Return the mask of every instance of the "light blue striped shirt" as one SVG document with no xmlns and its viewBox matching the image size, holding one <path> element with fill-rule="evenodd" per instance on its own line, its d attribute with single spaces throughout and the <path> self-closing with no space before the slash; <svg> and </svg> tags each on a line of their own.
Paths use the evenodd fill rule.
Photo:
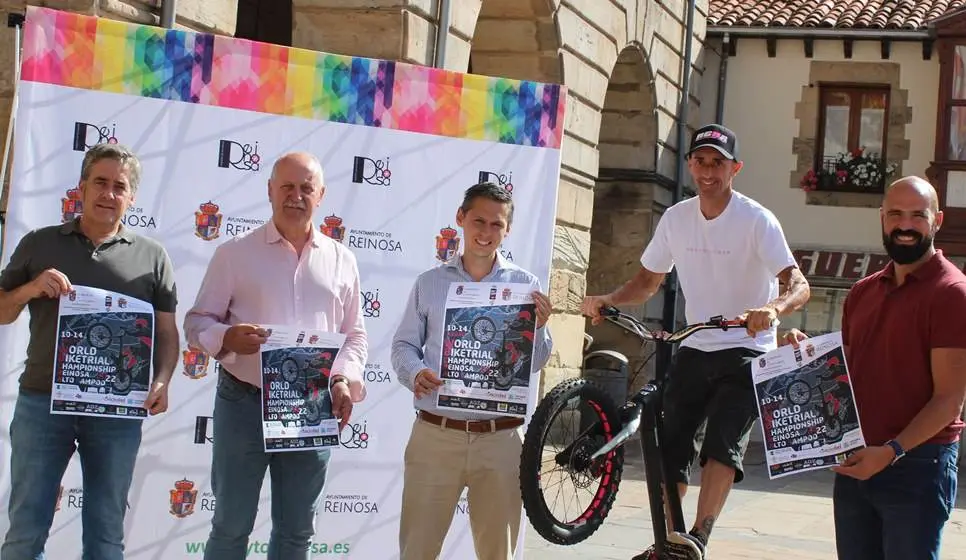
<svg viewBox="0 0 966 560">
<path fill-rule="evenodd" d="M 391 362 L 400 383 L 412 391 L 415 375 L 423 369 L 428 368 L 438 375 L 441 367 L 441 346 L 444 324 L 446 299 L 451 282 L 474 282 L 473 278 L 463 268 L 461 255 L 457 255 L 448 262 L 424 272 L 418 276 L 410 294 L 401 322 L 394 336 L 391 352 Z M 539 281 L 536 276 L 509 262 L 497 253 L 497 259 L 491 272 L 483 278 L 482 282 L 507 282 L 532 284 L 542 291 Z M 416 409 L 458 420 L 492 419 L 496 415 L 450 409 L 441 410 L 436 407 L 436 391 L 418 399 L 413 398 Z M 536 329 L 532 361 L 534 371 L 541 369 L 549 357 L 553 342 L 546 326 Z"/>
</svg>

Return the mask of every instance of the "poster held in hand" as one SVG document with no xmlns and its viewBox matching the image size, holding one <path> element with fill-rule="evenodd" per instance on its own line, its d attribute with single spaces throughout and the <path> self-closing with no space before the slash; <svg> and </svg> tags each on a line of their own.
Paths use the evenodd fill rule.
<svg viewBox="0 0 966 560">
<path fill-rule="evenodd" d="M 446 303 L 440 376 L 444 383 L 437 391 L 437 407 L 496 414 L 503 416 L 526 417 L 531 380 L 536 317 L 535 304 L 532 296 L 535 286 L 525 283 L 455 282 L 450 285 Z"/>
<path fill-rule="evenodd" d="M 154 310 L 150 303 L 118 293 L 91 287 L 75 285 L 72 291 L 61 295 L 59 305 L 50 413 L 135 419 L 144 419 L 148 415 L 144 404 L 149 392 L 153 368 Z"/>
<path fill-rule="evenodd" d="M 261 347 L 260 358 L 262 377 L 262 403 L 264 447 L 266 452 L 300 451 L 335 447 L 339 446 L 339 421 L 333 416 L 329 382 L 332 365 L 345 340 L 345 335 L 278 325 L 264 325 L 269 334 L 267 340 Z"/>
<path fill-rule="evenodd" d="M 842 463 L 850 453 L 865 446 L 847 366 L 840 331 L 802 340 L 797 348 L 787 345 L 758 357 L 751 367 L 763 433 L 769 477 L 774 479 L 797 473 L 834 466 Z"/>
</svg>

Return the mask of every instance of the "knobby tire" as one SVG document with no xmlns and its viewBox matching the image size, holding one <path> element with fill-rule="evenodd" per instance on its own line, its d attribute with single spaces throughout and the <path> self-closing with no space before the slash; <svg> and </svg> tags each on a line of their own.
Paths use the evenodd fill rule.
<svg viewBox="0 0 966 560">
<path fill-rule="evenodd" d="M 595 481 L 598 485 L 594 499 L 582 515 L 575 520 L 559 520 L 554 517 L 544 499 L 540 478 L 543 461 L 543 446 L 551 421 L 570 399 L 578 396 L 583 406 L 588 405 L 604 417 L 610 427 L 606 440 L 612 439 L 621 428 L 620 412 L 613 400 L 601 387 L 586 379 L 573 379 L 561 383 L 543 398 L 535 410 L 526 432 L 522 448 L 520 481 L 523 504 L 531 525 L 544 539 L 555 544 L 570 546 L 583 541 L 595 533 L 609 513 L 616 498 L 624 464 L 624 447 L 620 446 L 608 454 L 609 468 Z"/>
</svg>

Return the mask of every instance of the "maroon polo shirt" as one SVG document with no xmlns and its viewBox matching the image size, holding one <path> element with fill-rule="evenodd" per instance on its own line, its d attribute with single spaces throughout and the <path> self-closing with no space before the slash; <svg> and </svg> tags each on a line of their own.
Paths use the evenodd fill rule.
<svg viewBox="0 0 966 560">
<path fill-rule="evenodd" d="M 842 322 L 843 341 L 848 349 L 846 359 L 852 381 L 863 433 L 868 445 L 879 445 L 899 435 L 934 395 L 929 353 L 935 348 L 966 348 L 966 276 L 938 251 L 934 256 L 909 275 L 901 286 L 895 286 L 894 265 L 891 261 L 881 270 L 857 282 L 848 294 L 844 306 Z M 950 443 L 958 440 L 964 424 L 959 418 L 950 418 L 949 424 L 931 439 L 928 443 Z"/>
</svg>

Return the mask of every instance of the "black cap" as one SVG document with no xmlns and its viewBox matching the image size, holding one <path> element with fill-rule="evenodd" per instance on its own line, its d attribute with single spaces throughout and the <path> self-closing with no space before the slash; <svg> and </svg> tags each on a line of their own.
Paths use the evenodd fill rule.
<svg viewBox="0 0 966 560">
<path fill-rule="evenodd" d="M 715 124 L 711 124 L 699 128 L 693 135 L 688 155 L 700 148 L 705 147 L 713 148 L 729 159 L 738 161 L 738 139 L 733 131 L 721 125 Z"/>
</svg>

